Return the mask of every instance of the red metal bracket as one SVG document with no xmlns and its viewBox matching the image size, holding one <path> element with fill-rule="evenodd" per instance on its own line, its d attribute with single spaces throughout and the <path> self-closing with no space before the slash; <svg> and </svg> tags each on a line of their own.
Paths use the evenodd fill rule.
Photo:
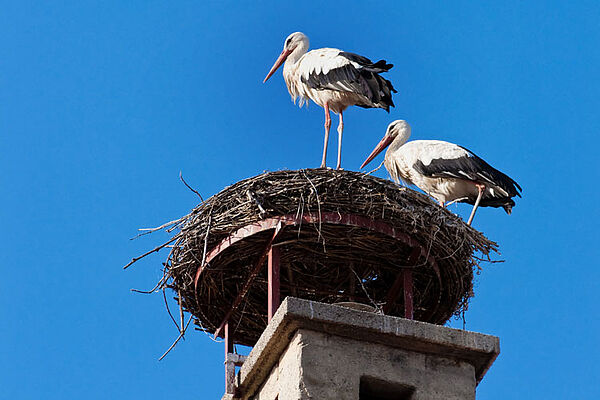
<svg viewBox="0 0 600 400">
<path fill-rule="evenodd" d="M 199 279 L 206 266 L 223 251 L 245 238 L 272 229 L 276 229 L 264 251 L 240 292 L 227 313 L 222 322 L 215 332 L 214 337 L 219 337 L 226 323 L 244 298 L 268 255 L 272 254 L 272 244 L 284 226 L 290 225 L 295 226 L 303 223 L 312 224 L 318 224 L 322 223 L 344 225 L 368 229 L 391 237 L 400 241 L 413 248 L 413 252 L 418 256 L 424 257 L 437 273 L 439 279 L 439 269 L 436 262 L 421 245 L 405 233 L 382 221 L 373 220 L 363 216 L 344 214 L 332 212 L 324 212 L 322 213 L 308 213 L 301 215 L 287 215 L 269 218 L 248 225 L 237 230 L 222 241 L 209 251 L 205 259 L 205 263 L 198 268 L 195 278 L 195 285 L 196 293 Z M 271 294 L 271 287 L 269 291 L 270 298 L 269 311 L 272 317 L 280 300 L 274 297 L 274 290 Z M 412 279 L 402 277 L 401 283 L 408 282 L 412 283 Z M 408 299 L 412 300 L 412 292 Z M 279 271 L 276 277 L 279 278 Z"/>
<path fill-rule="evenodd" d="M 215 332 L 214 337 L 216 338 L 220 336 L 223 329 L 225 325 L 227 325 L 228 321 L 232 314 L 237 308 L 247 293 L 253 282 L 255 278 L 258 274 L 269 252 L 270 252 L 272 243 L 281 231 L 283 226 L 280 221 L 275 227 L 275 231 L 272 236 L 267 245 L 265 250 L 259 259 L 254 269 L 251 273 L 243 287 L 229 310 L 224 317 L 223 321 Z"/>
<path fill-rule="evenodd" d="M 270 322 L 274 314 L 277 310 L 280 304 L 280 248 L 271 246 L 268 256 L 268 322 Z"/>
<path fill-rule="evenodd" d="M 398 297 L 402 287 L 404 291 L 405 311 L 405 317 L 413 320 L 413 304 L 412 281 L 412 268 L 417 265 L 420 255 L 420 250 L 414 247 L 408 258 L 408 267 L 401 270 L 398 274 L 387 295 L 386 302 L 383 307 L 383 312 L 388 314 Z"/>
<path fill-rule="evenodd" d="M 238 242 L 252 235 L 274 228 L 280 223 L 284 225 L 300 225 L 303 223 L 313 224 L 318 223 L 345 225 L 368 229 L 386 235 L 403 242 L 409 246 L 420 250 L 420 256 L 424 257 L 431 266 L 439 273 L 436 262 L 421 245 L 408 235 L 399 231 L 392 226 L 382 221 L 374 220 L 362 216 L 336 213 L 334 212 L 324 212 L 322 213 L 308 213 L 301 215 L 287 215 L 269 218 L 245 226 L 237 230 L 219 243 L 209 251 L 205 259 L 205 263 L 198 268 L 194 279 L 196 291 L 200 276 L 204 270 L 206 265 L 223 251 Z"/>
<path fill-rule="evenodd" d="M 414 319 L 413 302 L 413 290 L 412 269 L 406 268 L 402 272 L 403 278 L 404 300 L 405 314 L 405 318 L 410 319 Z"/>
</svg>

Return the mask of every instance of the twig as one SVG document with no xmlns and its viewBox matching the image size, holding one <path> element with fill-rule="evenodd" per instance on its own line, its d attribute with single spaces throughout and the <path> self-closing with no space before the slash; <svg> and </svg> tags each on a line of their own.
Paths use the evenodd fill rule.
<svg viewBox="0 0 600 400">
<path fill-rule="evenodd" d="M 148 234 L 165 228 L 169 226 L 178 223 L 184 218 L 180 218 L 166 223 L 158 227 L 154 228 L 141 228 L 137 230 L 140 231 L 146 231 L 143 233 L 141 233 L 129 239 L 133 240 L 137 238 Z"/>
<path fill-rule="evenodd" d="M 173 316 L 170 310 L 166 296 L 166 291 L 164 287 L 163 290 L 163 297 L 166 309 L 171 319 L 179 331 L 181 332 L 181 329 L 176 321 Z"/>
<path fill-rule="evenodd" d="M 183 330 L 184 322 L 184 318 L 183 303 L 181 294 L 181 290 L 178 290 L 178 298 L 180 314 L 180 325 Z M 182 330 L 180 333 L 184 333 Z"/>
<path fill-rule="evenodd" d="M 323 239 L 323 243 L 325 246 L 325 242 L 323 236 L 322 238 L 321 229 L 321 206 L 318 192 L 316 188 L 316 187 L 311 180 L 306 174 L 303 170 L 303 172 L 305 177 L 313 188 L 316 198 L 319 217 L 318 231 L 319 237 Z"/>
<path fill-rule="evenodd" d="M 157 291 L 159 288 L 163 283 L 165 279 L 165 275 L 163 275 L 163 276 L 158 282 L 152 290 L 146 291 L 135 289 L 130 289 L 132 292 L 146 294 L 151 294 Z"/>
<path fill-rule="evenodd" d="M 200 193 L 191 187 L 184 179 L 182 175 L 182 174 L 181 170 L 179 175 L 180 179 L 185 185 L 187 187 L 192 191 L 200 198 L 203 203 L 204 201 L 204 200 Z"/>
<path fill-rule="evenodd" d="M 265 213 L 266 215 L 266 211 L 258 200 L 255 196 L 253 192 L 249 190 L 246 191 L 247 195 L 250 201 L 254 201 L 255 205 L 256 204 L 259 209 L 259 216 L 262 217 Z"/>
<path fill-rule="evenodd" d="M 366 175 L 370 175 L 375 172 L 379 170 L 383 165 L 385 161 L 386 160 L 382 161 L 378 167 L 365 174 Z"/>
<path fill-rule="evenodd" d="M 203 254 L 201 263 L 202 269 L 203 267 L 204 269 L 207 252 L 208 239 L 211 226 L 212 218 L 212 210 L 211 208 L 211 213 L 209 216 L 206 232 L 204 240 L 203 250 Z"/>
<path fill-rule="evenodd" d="M 350 265 L 351 272 L 352 271 L 358 280 L 365 294 L 378 313 L 382 313 L 381 308 L 378 304 L 374 302 L 374 301 L 369 294 L 364 285 L 361 278 L 358 275 Z"/>
<path fill-rule="evenodd" d="M 133 264 L 141 259 L 154 252 L 157 252 L 171 243 L 177 239 L 178 239 L 178 236 L 175 236 L 165 243 L 145 253 L 138 257 L 133 258 L 128 264 L 123 267 L 123 269 L 126 269 Z"/>
<path fill-rule="evenodd" d="M 184 329 L 182 330 L 177 338 L 173 343 L 168 349 L 158 360 L 159 361 L 161 361 L 175 346 L 181 338 L 183 338 L 184 335 L 191 321 L 193 316 L 191 314 L 190 317 L 188 320 L 187 324 L 186 324 Z"/>
<path fill-rule="evenodd" d="M 451 201 L 445 204 L 444 207 L 446 208 L 451 205 L 455 203 L 463 201 L 468 199 L 468 197 L 463 197 Z"/>
</svg>

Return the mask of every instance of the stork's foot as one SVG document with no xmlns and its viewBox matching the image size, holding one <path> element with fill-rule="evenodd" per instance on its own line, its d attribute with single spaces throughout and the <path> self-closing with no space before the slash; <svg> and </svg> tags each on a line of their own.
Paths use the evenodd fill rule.
<svg viewBox="0 0 600 400">
<path fill-rule="evenodd" d="M 478 191 L 478 195 L 471 213 L 469 218 L 467 222 L 468 225 L 471 225 L 477 209 L 479 205 L 486 188 L 487 187 L 483 184 L 475 183 L 476 188 L 477 187 Z"/>
</svg>

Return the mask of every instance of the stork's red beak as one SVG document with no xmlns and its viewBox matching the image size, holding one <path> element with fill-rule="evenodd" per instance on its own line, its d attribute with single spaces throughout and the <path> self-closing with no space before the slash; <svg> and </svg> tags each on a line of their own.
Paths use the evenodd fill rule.
<svg viewBox="0 0 600 400">
<path fill-rule="evenodd" d="M 284 49 L 278 58 L 265 78 L 263 82 L 264 84 L 274 73 L 285 61 L 292 51 Z"/>
<path fill-rule="evenodd" d="M 363 163 L 360 168 L 364 168 L 367 164 L 381 152 L 393 141 L 393 137 L 387 134 L 386 134 L 371 153 Z"/>
</svg>

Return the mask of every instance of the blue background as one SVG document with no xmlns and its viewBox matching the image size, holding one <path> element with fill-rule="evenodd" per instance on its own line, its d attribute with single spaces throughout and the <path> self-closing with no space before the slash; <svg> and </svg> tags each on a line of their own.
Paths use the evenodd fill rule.
<svg viewBox="0 0 600 400">
<path fill-rule="evenodd" d="M 525 189 L 511 217 L 496 209 L 481 209 L 474 226 L 501 245 L 503 264 L 484 265 L 467 318 L 467 329 L 501 336 L 502 353 L 477 390 L 479 399 L 599 398 L 598 237 L 598 161 L 596 135 L 599 130 L 600 7 L 598 1 L 558 2 L 363 2 L 358 5 L 336 2 L 239 2 L 83 1 L 32 2 L 20 0 L 0 3 L 0 150 L 2 278 L 0 282 L 0 397 L 9 399 L 220 398 L 223 392 L 222 346 L 193 331 L 161 363 L 156 360 L 178 335 L 164 308 L 162 296 L 131 294 L 130 288 L 150 289 L 159 277 L 165 254 L 152 256 L 124 272 L 121 268 L 128 260 L 168 238 L 160 233 L 130 242 L 138 227 L 156 226 L 187 213 L 199 201 L 178 179 L 179 172 L 206 197 L 230 184 L 269 169 L 318 167 L 321 155 L 323 114 L 318 105 L 300 110 L 291 103 L 280 72 L 261 84 L 289 33 L 300 30 L 310 36 L 311 48 L 337 47 L 396 65 L 387 75 L 398 90 L 392 112 L 354 108 L 346 112 L 343 167 L 356 170 L 395 118 L 410 121 L 414 139 L 443 139 L 466 146 L 517 180 Z M 466 217 L 470 206 L 458 205 L 450 209 Z M 335 164 L 335 141 L 331 142 L 329 164 Z"/>
</svg>

